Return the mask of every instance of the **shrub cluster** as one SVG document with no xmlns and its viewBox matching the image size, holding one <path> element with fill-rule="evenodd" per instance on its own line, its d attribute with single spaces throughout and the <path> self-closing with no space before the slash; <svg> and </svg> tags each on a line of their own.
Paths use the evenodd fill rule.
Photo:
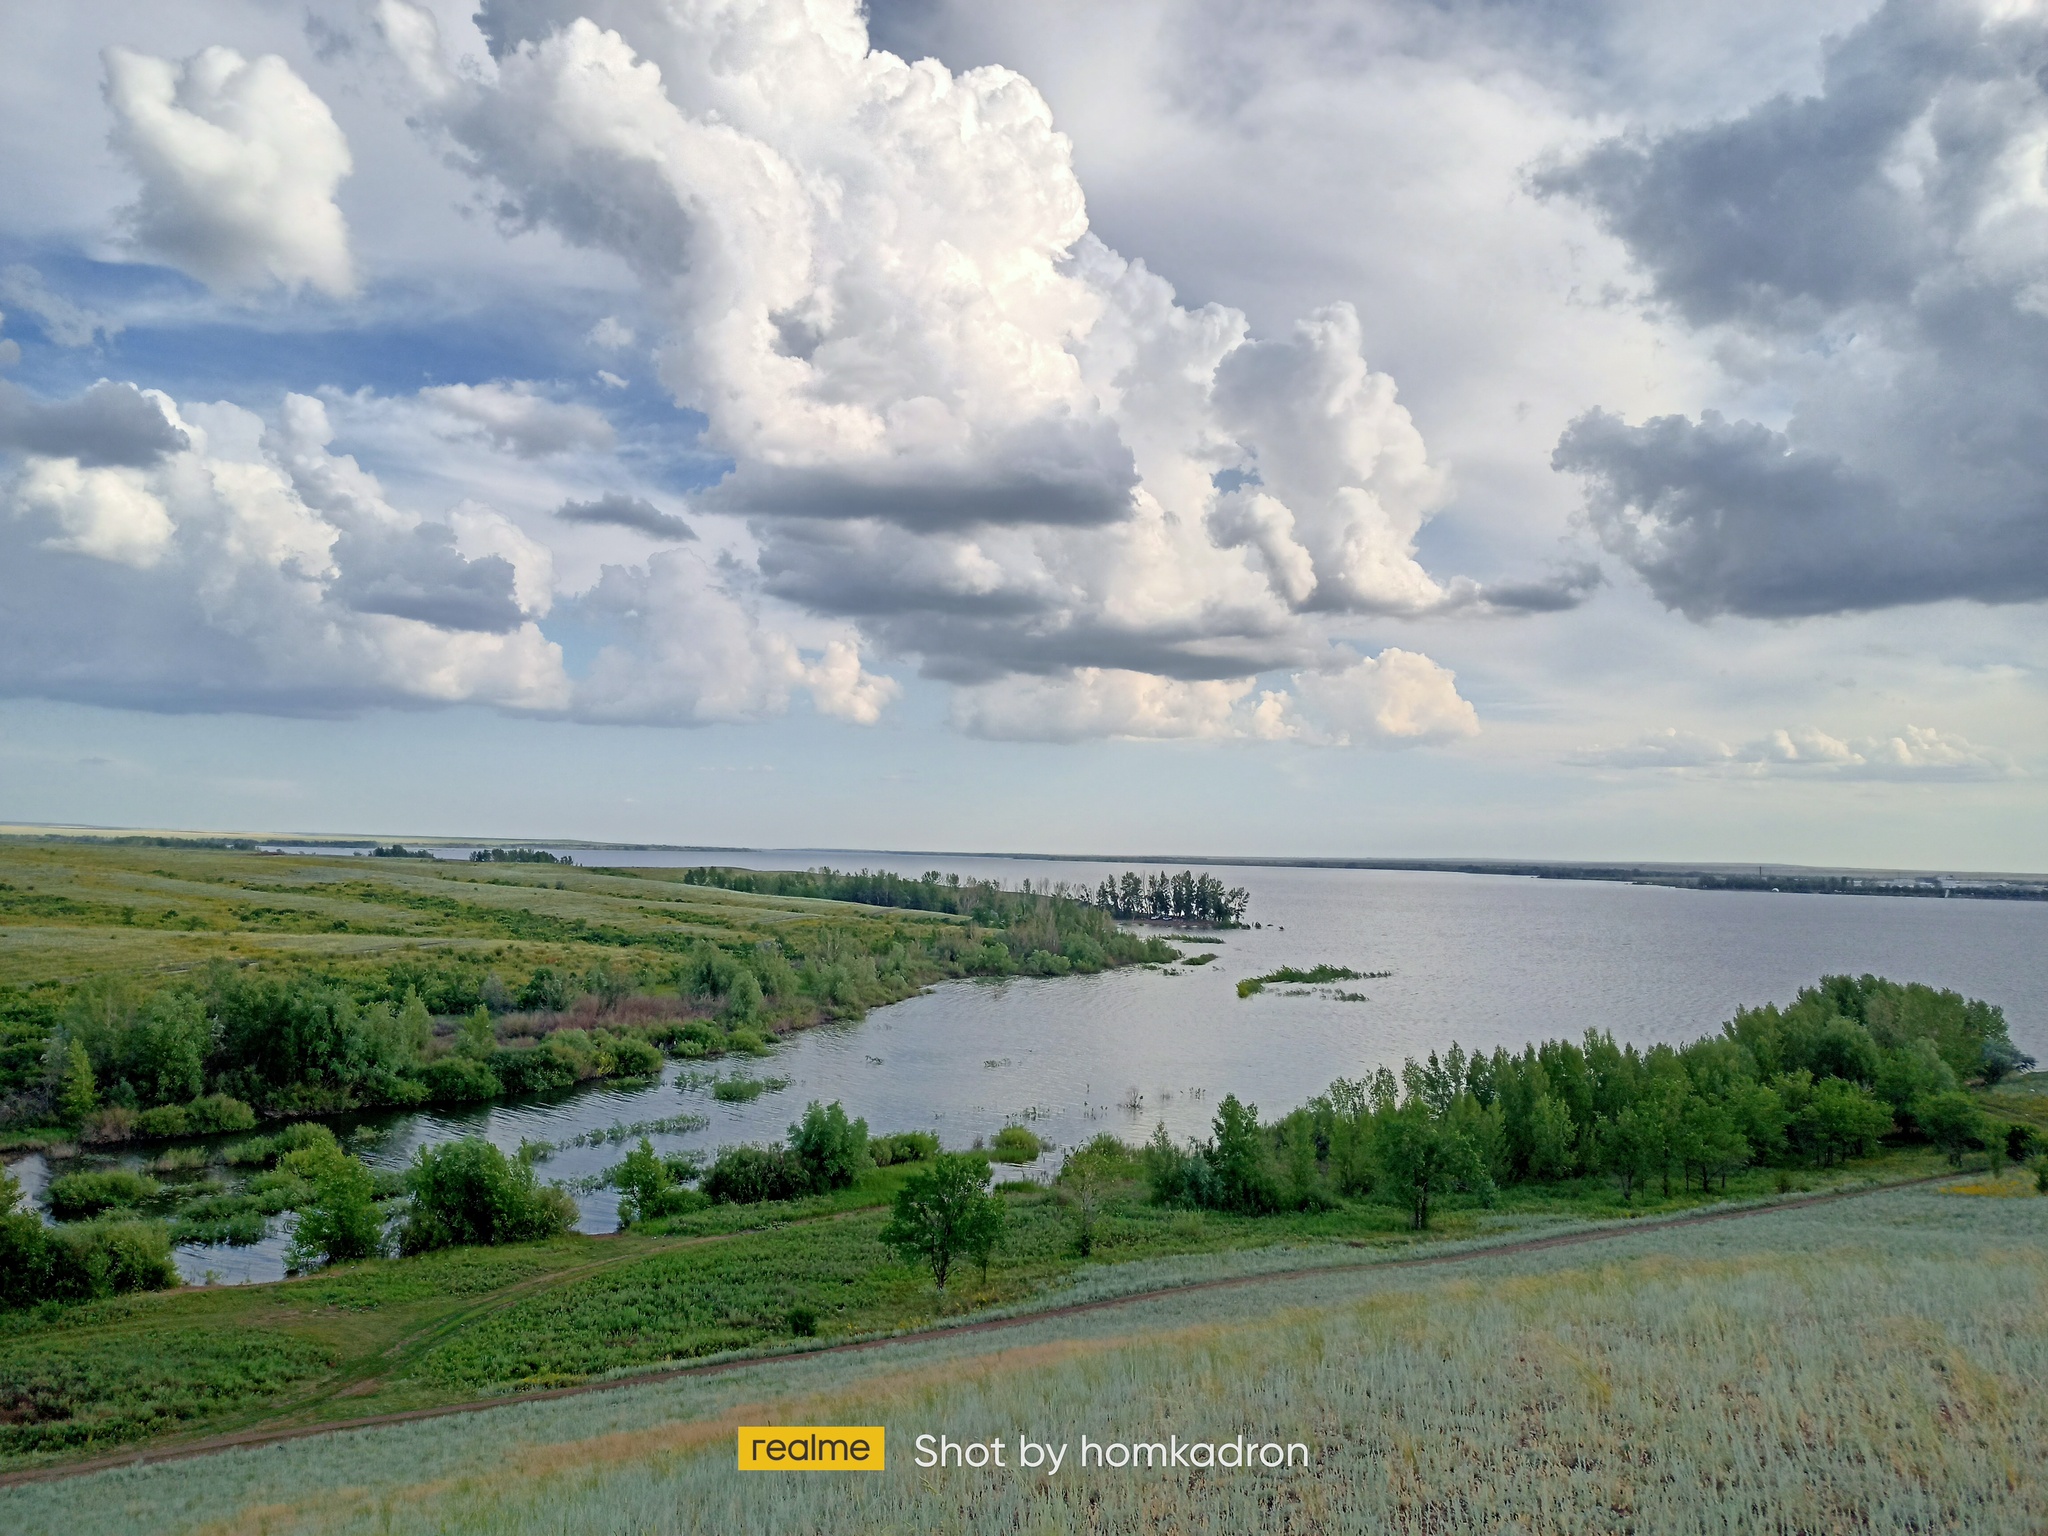
<svg viewBox="0 0 2048 1536">
<path fill-rule="evenodd" d="M 20 1208 L 22 1189 L 12 1175 L 0 1168 L 0 1306 L 14 1308 L 49 1301 L 88 1300 L 131 1291 L 156 1289 L 176 1284 L 179 1279 L 170 1258 L 170 1235 L 162 1222 L 118 1219 L 79 1222 L 48 1228 L 35 1213 Z"/>
<path fill-rule="evenodd" d="M 934 1134 L 925 1132 L 899 1132 L 884 1136 L 871 1137 L 868 1146 L 870 1160 L 878 1167 L 904 1163 L 927 1161 L 936 1156 L 939 1150 L 938 1138 Z"/>
<path fill-rule="evenodd" d="M 160 1195 L 160 1187 L 153 1178 L 126 1170 L 109 1170 L 69 1174 L 53 1180 L 46 1193 L 53 1215 L 60 1220 L 74 1220 L 92 1217 L 111 1209 L 137 1206 Z"/>
<path fill-rule="evenodd" d="M 990 1158 L 997 1162 L 1020 1164 L 1032 1162 L 1043 1153 L 1043 1144 L 1040 1138 L 1028 1128 L 1018 1123 L 1003 1127 L 992 1139 L 988 1150 Z"/>
<path fill-rule="evenodd" d="M 398 1237 L 401 1252 L 414 1254 L 448 1246 L 495 1244 L 548 1239 L 566 1231 L 577 1213 L 571 1197 L 557 1186 L 540 1184 L 529 1161 L 508 1158 L 498 1148 L 481 1139 L 465 1139 L 434 1147 L 421 1147 L 405 1177 L 411 1203 Z"/>
<path fill-rule="evenodd" d="M 727 1147 L 721 1150 L 703 1181 L 703 1192 L 714 1203 L 749 1203 L 800 1198 L 851 1186 L 863 1170 L 872 1165 L 866 1121 L 847 1117 L 840 1102 L 825 1105 L 812 1100 L 800 1121 L 789 1127 L 787 1145 Z M 891 1138 L 891 1152 L 894 1156 L 896 1138 Z"/>
</svg>

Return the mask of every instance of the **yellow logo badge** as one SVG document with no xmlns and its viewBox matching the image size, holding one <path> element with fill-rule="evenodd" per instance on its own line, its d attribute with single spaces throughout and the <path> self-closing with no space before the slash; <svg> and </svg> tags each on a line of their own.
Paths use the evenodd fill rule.
<svg viewBox="0 0 2048 1536">
<path fill-rule="evenodd" d="M 746 1471 L 884 1471 L 885 1431 L 884 1426 L 834 1427 L 806 1426 L 797 1427 L 741 1426 L 738 1431 L 738 1470 Z"/>
</svg>

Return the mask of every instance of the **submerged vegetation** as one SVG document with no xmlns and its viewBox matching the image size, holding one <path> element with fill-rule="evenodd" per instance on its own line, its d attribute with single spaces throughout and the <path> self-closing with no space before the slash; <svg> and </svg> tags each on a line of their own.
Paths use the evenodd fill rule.
<svg viewBox="0 0 2048 1536">
<path fill-rule="evenodd" d="M 1390 971 L 1360 971 L 1335 964 L 1323 963 L 1306 969 L 1285 966 L 1261 975 L 1240 980 L 1237 984 L 1237 995 L 1242 999 L 1262 992 L 1267 985 L 1288 984 L 1305 986 L 1322 985 L 1342 980 L 1384 979 L 1392 975 Z M 1351 1000 L 1356 994 L 1338 994 L 1345 1000 Z"/>
</svg>

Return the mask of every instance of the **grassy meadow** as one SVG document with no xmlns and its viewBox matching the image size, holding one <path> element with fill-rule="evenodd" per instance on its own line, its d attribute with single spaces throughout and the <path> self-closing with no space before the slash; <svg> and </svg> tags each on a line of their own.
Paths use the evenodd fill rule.
<svg viewBox="0 0 2048 1536">
<path fill-rule="evenodd" d="M 344 970 L 407 953 L 472 957 L 518 969 L 540 964 L 579 968 L 595 960 L 672 949 L 679 938 L 782 937 L 828 919 L 880 938 L 901 925 L 959 924 L 946 914 L 881 910 L 796 896 L 764 896 L 684 883 L 681 870 L 607 871 L 575 865 L 486 864 L 258 853 L 235 849 L 0 839 L 0 985 L 35 995 L 107 973 L 140 978 L 174 975 L 220 957 L 240 962 L 319 961 Z"/>
<path fill-rule="evenodd" d="M 1013 1188 L 1004 1194 L 1009 1235 L 985 1274 L 966 1265 L 942 1294 L 879 1240 L 890 1200 L 917 1165 L 867 1169 L 853 1188 L 796 1201 L 719 1206 L 646 1223 L 629 1232 L 359 1262 L 279 1284 L 185 1288 L 0 1314 L 0 1471 L 252 1429 L 280 1429 L 561 1387 L 678 1362 L 789 1351 L 1200 1278 L 1236 1268 L 1351 1264 L 1422 1249 L 1695 1209 L 1723 1199 L 1775 1199 L 1778 1172 L 1759 1168 L 1734 1176 L 1727 1197 L 1642 1195 L 1625 1207 L 1609 1180 L 1510 1190 L 1489 1209 L 1474 1200 L 1448 1202 L 1429 1234 L 1411 1232 L 1400 1209 L 1363 1200 L 1320 1211 L 1254 1216 L 1156 1206 L 1134 1176 L 1105 1197 L 1090 1258 L 1075 1255 L 1073 1212 L 1046 1188 Z M 1847 1188 L 1926 1175 L 1946 1165 L 1926 1149 L 1902 1149 L 1843 1168 L 1800 1174 L 1795 1190 Z M 813 1314 L 815 1335 L 797 1336 L 789 1319 L 799 1307 Z"/>
<path fill-rule="evenodd" d="M 1343 1268 L 1147 1299 L 988 1333 L 930 1336 L 866 1352 L 751 1363 L 733 1372 L 0 1489 L 0 1523 L 24 1536 L 75 1532 L 353 1533 L 1114 1531 L 2035 1532 L 2048 1522 L 2048 1393 L 2048 1201 L 2007 1173 L 1699 1224 L 1627 1230 L 1596 1244 L 1532 1253 L 1473 1253 L 1439 1268 Z M 917 1468 L 916 1434 L 971 1439 L 1304 1441 L 1313 1449 L 1308 1471 L 1114 1471 L 1066 1465 L 1061 1473 Z M 875 1477 L 737 1474 L 732 1431 L 738 1423 L 886 1424 L 890 1466 Z"/>
</svg>

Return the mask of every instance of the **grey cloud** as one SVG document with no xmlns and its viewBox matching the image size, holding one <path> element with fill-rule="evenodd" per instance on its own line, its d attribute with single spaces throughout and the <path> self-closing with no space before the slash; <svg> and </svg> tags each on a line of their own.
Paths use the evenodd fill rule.
<svg viewBox="0 0 2048 1536">
<path fill-rule="evenodd" d="M 33 316 L 51 342 L 68 348 L 91 346 L 96 336 L 111 338 L 123 330 L 121 323 L 77 304 L 52 290 L 34 267 L 16 263 L 0 271 L 0 301 Z"/>
<path fill-rule="evenodd" d="M 762 543 L 759 565 L 764 591 L 819 613 L 853 619 L 886 652 L 919 658 L 923 675 L 955 683 L 980 683 L 1011 673 L 1048 675 L 1079 667 L 1124 668 L 1187 681 L 1239 678 L 1276 667 L 1305 664 L 1311 650 L 1300 629 L 1269 607 L 1247 610 L 1220 605 L 1154 625 L 1117 624 L 1086 598 L 1047 576 L 1008 576 L 998 585 L 984 582 L 985 564 L 973 561 L 966 573 L 954 564 L 948 543 L 870 525 L 756 523 Z"/>
<path fill-rule="evenodd" d="M 1490 610 L 1509 613 L 1548 613 L 1568 611 L 1581 605 L 1606 583 L 1606 577 L 1596 563 L 1577 562 L 1543 577 L 1487 583 L 1479 587 L 1478 601 Z"/>
<path fill-rule="evenodd" d="M 331 587 L 332 596 L 354 611 L 417 620 L 445 630 L 503 634 L 516 630 L 525 618 L 516 596 L 514 567 L 500 555 L 468 560 L 456 549 L 452 532 L 446 525 L 427 523 L 405 534 L 360 529 L 344 532 L 334 548 L 341 574 Z"/>
<path fill-rule="evenodd" d="M 1586 477 L 1589 518 L 1605 546 L 1641 575 L 1661 601 L 1692 616 L 1792 617 L 1960 598 L 1995 603 L 2048 598 L 2048 434 L 2048 249 L 2044 251 L 2038 170 L 2026 172 L 2025 147 L 2048 129 L 2040 72 L 2048 62 L 2048 35 L 2030 21 L 2001 22 L 1963 4 L 1891 4 L 1830 47 L 1821 95 L 1769 100 L 1738 119 L 1642 142 L 1612 142 L 1538 179 L 1543 190 L 1583 200 L 1627 246 L 1660 301 L 1681 321 L 1726 335 L 1751 387 L 1797 402 L 1781 430 L 1706 413 L 1629 425 L 1601 411 L 1580 416 L 1560 438 L 1552 467 Z"/>
<path fill-rule="evenodd" d="M 1049 419 L 1023 427 L 971 460 L 954 463 L 930 460 L 812 468 L 748 462 L 698 499 L 708 508 L 757 516 L 837 520 L 876 519 L 925 533 L 984 525 L 1039 525 L 1092 526 L 1115 522 L 1127 514 L 1138 478 L 1133 458 L 1112 423 Z"/>
<path fill-rule="evenodd" d="M 1684 417 L 1661 417 L 1632 428 L 1613 415 L 1595 410 L 1568 427 L 1553 457 L 1553 467 L 1587 477 L 1589 516 L 1603 543 L 1640 573 L 1659 600 L 1697 620 L 1728 612 L 1783 618 L 1965 594 L 1964 572 L 1953 570 L 1945 583 L 1926 563 L 1941 554 L 1925 545 L 1887 485 L 1853 472 L 1836 457 L 1795 450 L 1784 435 L 1749 422 L 1729 423 L 1709 410 L 1697 424 Z M 1916 543 L 1920 559 L 1902 559 Z"/>
<path fill-rule="evenodd" d="M 589 502 L 567 502 L 554 513 L 559 520 L 575 523 L 620 526 L 637 530 L 667 541 L 694 541 L 698 535 L 682 517 L 662 511 L 644 499 L 627 496 L 621 493 L 611 493 Z"/>
<path fill-rule="evenodd" d="M 1568 195 L 1592 207 L 1651 275 L 1658 295 L 1697 325 L 1733 319 L 1798 324 L 1853 303 L 1903 301 L 1937 255 L 1958 208 L 1940 205 L 1985 172 L 1984 157 L 2006 137 L 1988 124 L 1944 123 L 1966 137 L 1943 144 L 1933 202 L 1907 178 L 1893 173 L 1902 138 L 1928 111 L 1945 86 L 2031 73 L 2038 48 L 1987 49 L 1954 6 L 1893 3 L 1831 52 L 1820 97 L 1771 99 L 1740 119 L 1649 140 L 1609 140 L 1576 163 L 1534 176 L 1539 192 Z"/>
<path fill-rule="evenodd" d="M 48 457 L 70 457 L 89 467 L 119 466 L 144 467 L 190 446 L 186 433 L 171 424 L 157 403 L 132 384 L 101 381 L 73 399 L 53 403 L 39 400 L 14 385 L 0 382 L 0 448 Z"/>
</svg>

